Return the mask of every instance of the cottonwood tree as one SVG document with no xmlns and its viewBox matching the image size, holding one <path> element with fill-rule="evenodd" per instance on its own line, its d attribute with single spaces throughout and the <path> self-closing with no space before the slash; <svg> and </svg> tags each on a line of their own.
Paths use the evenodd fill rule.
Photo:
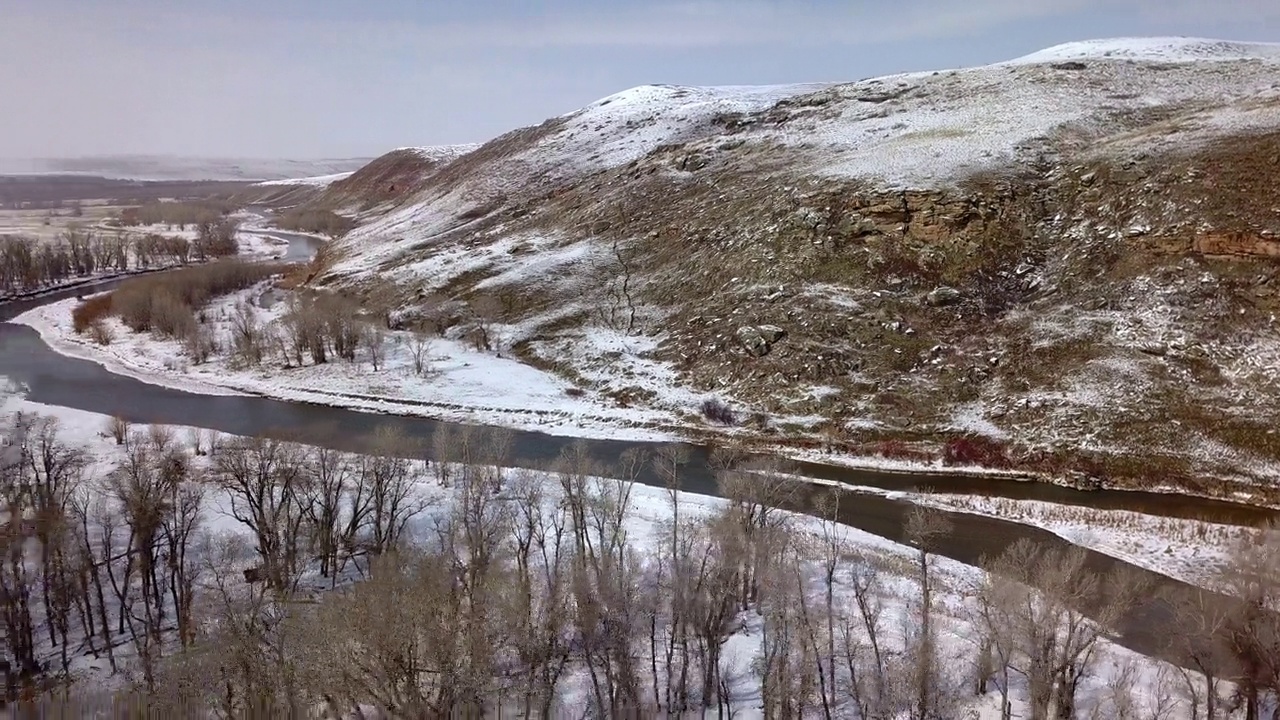
<svg viewBox="0 0 1280 720">
<path fill-rule="evenodd" d="M 1001 557 L 986 563 L 988 572 L 979 591 L 985 608 L 986 631 L 1004 645 L 1009 668 L 1025 678 L 1028 690 L 1028 710 L 1033 720 L 1065 719 L 1074 718 L 1080 683 L 1096 663 L 1099 638 L 1115 624 L 1144 589 L 1141 580 L 1120 570 L 1101 577 L 1086 565 L 1087 551 L 1074 546 L 1064 550 L 1043 549 L 1024 539 L 1013 544 Z M 1085 616 L 1079 608 L 1095 607 L 1092 617 Z"/>
<path fill-rule="evenodd" d="M 268 438 L 238 438 L 225 443 L 214 457 L 213 478 L 229 496 L 231 516 L 249 530 L 255 539 L 264 581 L 270 589 L 287 595 L 294 589 L 302 568 L 304 543 L 300 533 L 309 511 L 305 506 L 307 477 L 301 451 L 298 446 Z"/>
<path fill-rule="evenodd" d="M 510 522 L 511 556 L 515 563 L 512 617 L 512 642 L 521 667 L 521 678 L 517 692 L 522 716 L 549 718 L 557 708 L 557 689 L 574 655 L 572 640 L 572 576 L 570 531 L 564 514 L 556 510 L 539 473 L 520 469 L 515 474 L 511 484 L 512 516 Z"/>
<path fill-rule="evenodd" d="M 631 481 L 600 479 L 602 473 L 583 445 L 575 444 L 566 450 L 555 466 L 573 544 L 573 597 L 577 612 L 574 618 L 574 644 L 578 646 L 591 683 L 591 705 L 597 716 L 639 712 L 644 707 L 640 687 L 640 669 L 635 648 L 647 621 L 642 617 L 640 580 L 643 568 L 628 543 L 622 520 L 631 505 Z"/>
<path fill-rule="evenodd" d="M 912 717 L 921 720 L 939 717 L 946 703 L 939 695 L 939 656 L 934 615 L 935 605 L 934 574 L 931 561 L 931 550 L 936 543 L 950 532 L 950 523 L 941 513 L 916 505 L 906 516 L 904 531 L 909 543 L 916 548 L 916 580 L 920 591 L 917 616 L 919 621 L 909 654 L 915 665 L 911 669 L 915 697 Z"/>
<path fill-rule="evenodd" d="M 375 431 L 372 454 L 363 458 L 362 473 L 365 478 L 369 501 L 370 552 L 376 556 L 396 549 L 404 537 L 410 521 L 428 507 L 417 487 L 423 475 L 420 463 L 407 457 L 414 451 L 414 444 L 399 430 L 390 426 L 382 426 Z"/>
<path fill-rule="evenodd" d="M 375 372 L 381 369 L 385 363 L 386 353 L 386 334 L 381 326 L 370 324 L 363 329 L 362 336 L 362 343 L 366 349 L 366 353 L 372 368 Z"/>
<path fill-rule="evenodd" d="M 1231 654 L 1226 641 L 1228 628 L 1233 618 L 1232 610 L 1229 604 L 1209 593 L 1192 590 L 1165 590 L 1163 598 L 1173 612 L 1178 632 L 1169 634 L 1169 649 L 1180 662 L 1177 669 L 1182 681 L 1191 720 L 1215 720 L 1220 717 L 1224 704 L 1221 697 L 1223 676 L 1230 664 Z"/>
<path fill-rule="evenodd" d="M 354 521 L 343 524 L 347 498 L 353 489 L 354 466 L 346 454 L 325 447 L 314 447 L 307 451 L 306 468 L 309 478 L 305 486 L 308 495 L 303 504 L 306 509 L 320 563 L 321 577 L 331 578 L 331 585 L 336 582 L 340 566 L 340 555 L 354 545 L 356 535 L 363 526 L 364 502 L 357 501 L 351 515 Z"/>
<path fill-rule="evenodd" d="M 483 294 L 472 299 L 468 304 L 468 312 L 474 327 L 473 336 L 473 342 L 477 350 L 493 351 L 493 340 L 491 334 L 491 327 L 502 314 L 502 303 L 495 295 Z"/>
<path fill-rule="evenodd" d="M 797 581 L 803 551 L 794 544 L 796 537 L 786 534 L 774 536 L 760 566 L 758 606 L 762 617 L 761 632 L 761 654 L 756 667 L 761 689 L 762 710 L 766 717 L 800 717 L 809 711 L 815 682 L 814 665 L 806 655 L 798 609 L 800 585 Z"/>
<path fill-rule="evenodd" d="M 230 334 L 232 347 L 236 361 L 242 367 L 252 367 L 260 365 L 269 346 L 264 328 L 258 319 L 252 306 L 245 302 L 239 302 L 231 318 Z"/>
<path fill-rule="evenodd" d="M 1227 564 L 1219 581 L 1229 594 L 1240 600 L 1225 623 L 1225 642 L 1236 667 L 1236 693 L 1233 705 L 1244 709 L 1248 720 L 1259 718 L 1264 705 L 1271 705 L 1271 718 L 1280 718 L 1280 617 L 1276 614 L 1280 605 L 1280 529 L 1272 525 L 1260 531 L 1256 537 L 1237 542 L 1231 549 Z"/>
<path fill-rule="evenodd" d="M 769 457 L 751 460 L 741 464 L 723 458 L 719 459 L 724 466 L 716 475 L 717 485 L 721 495 L 729 501 L 728 514 L 735 524 L 740 535 L 743 552 L 739 575 L 741 580 L 740 609 L 746 610 L 759 596 L 758 568 L 762 559 L 761 552 L 772 542 L 774 534 L 785 531 L 790 516 L 780 509 L 791 504 L 798 495 L 801 486 L 787 475 L 785 465 L 778 459 Z"/>
</svg>

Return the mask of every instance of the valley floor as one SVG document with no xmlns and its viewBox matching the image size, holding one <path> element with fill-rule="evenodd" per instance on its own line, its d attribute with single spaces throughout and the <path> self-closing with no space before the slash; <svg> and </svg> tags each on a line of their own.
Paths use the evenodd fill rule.
<svg viewBox="0 0 1280 720">
<path fill-rule="evenodd" d="M 824 533 L 836 532 L 848 562 L 872 564 L 882 580 L 883 625 L 889 647 L 902 646 L 914 623 L 912 607 L 920 591 L 912 578 L 914 553 L 912 549 L 854 529 L 825 527 L 816 519 L 796 515 L 788 519 L 804 542 L 821 543 Z M 1181 707 L 1178 695 L 1183 684 L 1181 676 L 1170 667 L 1104 641 L 1099 645 L 1100 659 L 1094 673 L 1083 680 L 1081 717 L 1116 717 L 1121 694 L 1138 699 L 1139 704 L 1172 703 L 1167 707 Z M 955 680 L 963 677 L 974 652 L 975 632 L 970 619 L 973 615 L 972 596 L 984 576 L 981 571 L 944 558 L 933 558 L 944 658 L 952 658 L 945 666 Z M 86 448 L 93 460 L 87 476 L 100 479 L 124 458 L 124 451 L 107 435 L 107 416 L 32 403 L 12 395 L 0 398 L 0 418 L 19 412 L 58 418 L 60 439 Z M 732 678 L 735 717 L 759 717 L 759 684 L 752 670 L 761 654 L 761 619 L 752 610 L 741 614 L 739 627 L 724 645 L 725 678 Z M 626 523 L 627 538 L 644 557 L 656 554 L 672 523 L 672 500 L 664 490 L 637 485 L 633 487 Z M 212 532 L 244 532 L 229 514 L 226 493 L 214 490 L 206 505 L 203 523 Z M 87 656 L 76 661 L 77 679 L 99 690 L 120 686 L 126 678 L 108 674 L 103 664 Z M 575 666 L 563 681 L 560 708 L 581 707 L 588 702 L 590 689 L 585 670 Z M 678 492 L 679 505 L 683 518 L 709 518 L 725 505 L 723 499 Z M 414 522 L 420 532 L 428 533 L 436 515 L 449 506 L 449 490 L 425 480 L 419 492 L 430 499 L 431 510 Z M 996 692 L 965 702 L 964 716 L 982 719 L 1000 717 Z M 842 608 L 853 607 L 848 580 L 840 579 L 838 602 Z M 1025 689 L 1013 683 L 1014 713 L 1021 712 Z M 191 437 L 192 429 L 172 428 L 180 443 Z M 192 456 L 192 464 L 198 468 L 207 458 Z M 555 477 L 547 477 L 547 487 L 556 487 Z M 809 583 L 818 583 L 815 565 Z M 147 433 L 146 426 L 134 426 L 133 431 Z"/>
<path fill-rule="evenodd" d="M 285 368 L 276 357 L 259 367 L 241 368 L 224 355 L 200 365 L 191 365 L 180 343 L 131 332 L 114 318 L 108 320 L 116 340 L 104 347 L 72 331 L 71 313 L 78 301 L 72 299 L 39 307 L 18 317 L 15 321 L 33 327 L 54 350 L 100 363 L 111 371 L 150 383 L 202 394 L 251 394 L 372 411 L 421 416 L 582 437 L 664 441 L 682 438 L 690 420 L 674 410 L 627 408 L 574 387 L 553 374 L 532 367 L 502 353 L 481 352 L 460 341 L 433 337 L 424 352 L 425 366 L 421 375 L 415 369 L 412 335 L 388 332 L 384 357 L 375 369 L 369 358 Z M 1039 502 L 932 494 L 909 497 L 915 502 L 998 517 L 1047 529 L 1073 542 L 1191 583 L 1205 583 L 1221 560 L 1225 548 L 1248 529 L 1127 512 L 1060 506 Z M 287 304 L 265 283 L 249 291 L 215 301 L 203 314 L 223 333 L 238 303 L 252 303 L 257 320 L 265 325 L 281 317 Z M 799 457 L 820 462 L 912 472 L 944 470 L 940 466 L 873 458 L 838 457 L 809 451 Z M 982 469 L 959 470 L 999 476 L 1011 474 Z M 648 384 L 657 384 L 659 370 L 651 369 Z M 697 398 L 691 394 L 685 400 L 691 407 Z"/>
</svg>

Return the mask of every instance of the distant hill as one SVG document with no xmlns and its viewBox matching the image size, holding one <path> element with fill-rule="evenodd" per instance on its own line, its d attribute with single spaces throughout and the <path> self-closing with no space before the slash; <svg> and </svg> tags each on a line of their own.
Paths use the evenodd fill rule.
<svg viewBox="0 0 1280 720">
<path fill-rule="evenodd" d="M 75 174 L 118 179 L 145 180 L 210 180 L 233 181 L 276 180 L 326 175 L 353 171 L 368 163 L 371 158 L 348 158 L 305 160 L 279 159 L 186 157 L 182 156 L 121 155 L 69 158 L 0 158 L 0 175 L 61 174 Z"/>
</svg>

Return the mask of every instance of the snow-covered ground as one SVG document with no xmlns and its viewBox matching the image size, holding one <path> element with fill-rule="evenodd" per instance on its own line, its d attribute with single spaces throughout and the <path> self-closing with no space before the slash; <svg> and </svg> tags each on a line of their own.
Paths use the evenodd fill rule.
<svg viewBox="0 0 1280 720">
<path fill-rule="evenodd" d="M 411 334 L 389 332 L 385 340 L 385 359 L 375 371 L 366 355 L 353 363 L 337 360 L 320 365 L 285 368 L 276 356 L 259 368 L 238 368 L 225 356 L 202 365 L 192 365 L 179 341 L 158 340 L 146 333 L 132 333 L 115 318 L 107 319 L 116 339 L 105 348 L 73 332 L 71 314 L 78 301 L 71 299 L 35 308 L 13 321 L 34 327 L 55 350 L 100 363 L 112 371 L 156 384 L 203 394 L 245 393 L 359 409 L 537 430 L 562 435 L 662 440 L 674 435 L 661 427 L 674 419 L 666 412 L 621 407 L 575 390 L 562 379 L 501 354 L 477 351 L 462 341 L 432 338 L 426 354 L 427 372 L 416 374 Z M 254 309 L 261 323 L 276 322 L 287 310 L 287 303 L 260 300 L 275 293 L 266 282 L 249 291 L 214 300 L 204 313 L 219 333 L 227 331 L 237 303 L 244 300 L 271 305 Z"/>
<path fill-rule="evenodd" d="M 1041 501 L 983 497 L 942 493 L 888 493 L 894 497 L 918 504 L 989 516 L 1042 528 L 1076 544 L 1188 583 L 1210 587 L 1219 571 L 1224 565 L 1231 547 L 1258 532 L 1251 528 L 1178 518 L 1163 517 L 1123 510 L 1103 510 L 1085 507 L 1060 505 Z"/>
<path fill-rule="evenodd" d="M 876 569 L 882 582 L 880 591 L 882 642 L 889 653 L 902 646 L 914 623 L 912 606 L 920 592 L 911 576 L 915 550 L 851 528 L 824 526 L 818 519 L 785 513 L 799 543 L 822 543 L 825 535 L 833 533 L 844 554 Z M 1126 685 L 1125 678 L 1133 674 L 1132 688 L 1139 703 L 1150 704 L 1157 698 L 1175 698 L 1182 681 L 1170 668 L 1105 641 L 1100 641 L 1098 665 L 1082 681 L 1080 711 L 1091 717 L 1115 716 L 1111 689 Z M 979 570 L 942 558 L 933 558 L 935 598 L 943 672 L 960 679 L 975 653 L 976 631 L 972 623 L 972 595 L 984 577 Z M 107 416 L 28 402 L 16 396 L 0 394 L 0 418 L 21 411 L 59 419 L 59 438 L 90 453 L 89 478 L 102 476 L 123 459 L 123 450 L 106 434 Z M 759 686 L 753 670 L 762 653 L 761 618 L 753 612 L 742 613 L 738 629 L 726 640 L 723 660 L 726 678 L 732 678 L 736 717 L 759 718 Z M 652 562 L 662 541 L 670 536 L 672 500 L 665 490 L 638 485 L 632 488 L 625 524 L 627 543 L 641 553 L 642 562 Z M 204 528 L 216 532 L 245 532 L 227 512 L 229 502 L 223 491 L 212 489 L 203 516 Z M 448 512 L 450 492 L 429 479 L 418 490 L 422 498 L 434 501 L 426 513 L 415 520 L 414 527 L 426 532 L 441 512 Z M 692 520 L 710 518 L 724 508 L 725 500 L 680 492 L 676 495 L 682 516 Z M 576 665 L 570 668 L 561 685 L 564 706 L 585 703 L 590 694 L 585 671 Z M 91 662 L 87 656 L 76 660 L 77 679 L 104 688 L 119 686 L 123 677 L 107 675 L 102 662 Z M 966 716 L 983 719 L 999 717 L 997 694 L 971 700 Z M 837 579 L 837 604 L 844 609 L 853 608 L 852 591 L 847 580 Z M 555 506 L 558 482 L 547 477 L 548 508 Z M 188 442 L 192 428 L 169 428 L 179 443 Z M 1013 692 L 1015 714 L 1021 710 L 1023 689 L 1015 684 Z M 208 462 L 208 458 L 190 456 L 194 467 Z M 146 434 L 151 428 L 136 425 L 131 430 Z M 816 591 L 816 574 L 807 584 Z M 127 649 L 119 652 L 127 667 Z M 816 572 L 818 567 L 805 565 L 806 572 Z"/>
</svg>

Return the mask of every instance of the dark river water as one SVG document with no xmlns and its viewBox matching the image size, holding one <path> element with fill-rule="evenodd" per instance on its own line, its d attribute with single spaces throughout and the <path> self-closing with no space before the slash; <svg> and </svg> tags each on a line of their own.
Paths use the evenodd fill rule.
<svg viewBox="0 0 1280 720">
<path fill-rule="evenodd" d="M 123 417 L 133 422 L 200 426 L 235 435 L 265 435 L 353 451 L 367 449 L 378 428 L 394 427 L 429 450 L 431 437 L 442 427 L 459 425 L 424 418 L 381 414 L 251 396 L 209 396 L 165 388 L 108 372 L 99 364 L 54 353 L 31 328 L 6 322 L 31 307 L 93 291 L 108 290 L 120 281 L 107 281 L 85 288 L 49 293 L 39 298 L 0 304 L 0 375 L 16 384 L 30 401 Z M 801 462 L 796 472 L 805 476 L 897 491 L 925 490 L 1034 500 L 1236 524 L 1258 524 L 1276 517 L 1272 511 L 1236 504 L 1161 494 L 1077 490 L 1044 484 L 1000 479 L 976 479 L 936 473 L 906 474 L 851 469 Z M 974 566 L 1022 537 L 1048 547 L 1066 547 L 1069 543 L 1048 532 L 1030 526 L 963 513 L 947 513 L 952 531 L 932 547 L 937 553 Z M 514 432 L 513 464 L 532 467 L 546 466 L 571 444 L 582 443 L 595 460 L 612 464 L 626 449 L 657 451 L 659 443 L 577 439 L 524 431 Z M 895 541 L 903 541 L 904 517 L 912 505 L 900 500 L 864 494 L 842 504 L 841 522 Z M 1149 655 L 1161 655 L 1170 615 L 1154 591 L 1148 600 L 1131 609 L 1122 625 L 1121 644 Z M 681 487 L 696 493 L 718 495 L 706 448 L 690 445 Z M 1199 592 L 1186 585 L 1091 551 L 1088 562 L 1100 571 L 1123 567 L 1148 578 L 1156 588 L 1177 592 Z M 288 259 L 306 260 L 318 241 L 307 236 L 272 232 L 291 241 Z M 792 501 L 793 509 L 808 510 L 810 497 L 806 493 Z M 655 473 L 649 470 L 639 479 L 646 484 L 661 484 Z"/>
</svg>

